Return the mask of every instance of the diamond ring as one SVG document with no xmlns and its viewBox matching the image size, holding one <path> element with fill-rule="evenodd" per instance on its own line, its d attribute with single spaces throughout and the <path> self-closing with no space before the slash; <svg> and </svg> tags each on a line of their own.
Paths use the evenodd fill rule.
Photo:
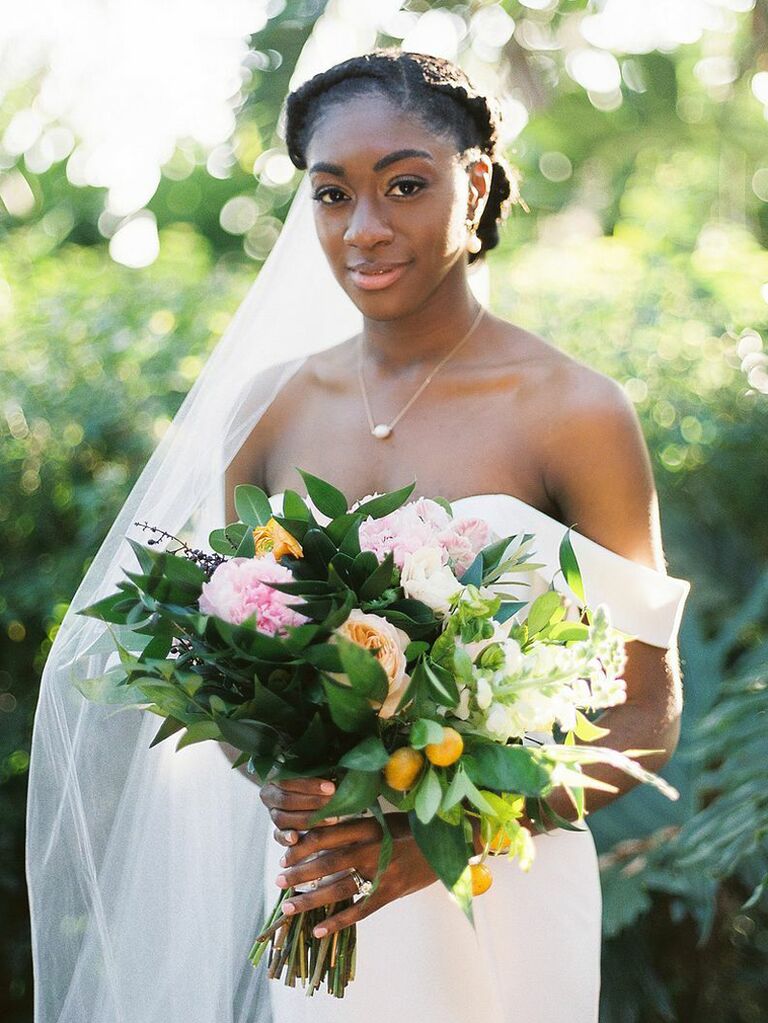
<svg viewBox="0 0 768 1023">
<path fill-rule="evenodd" d="M 363 878 L 357 870 L 353 868 L 351 871 L 351 876 L 355 883 L 358 894 L 366 896 L 370 894 L 373 889 L 373 881 Z"/>
</svg>

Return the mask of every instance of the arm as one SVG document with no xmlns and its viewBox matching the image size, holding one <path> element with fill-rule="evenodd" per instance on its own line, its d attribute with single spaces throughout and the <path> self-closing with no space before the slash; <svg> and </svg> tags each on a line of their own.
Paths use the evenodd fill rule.
<svg viewBox="0 0 768 1023">
<path fill-rule="evenodd" d="M 545 463 L 545 485 L 560 509 L 562 521 L 610 550 L 666 574 L 659 518 L 659 508 L 650 459 L 636 412 L 621 386 L 609 378 L 582 368 L 577 382 L 569 384 L 569 393 L 577 395 L 548 439 Z M 664 749 L 664 753 L 641 758 L 643 766 L 658 772 L 671 757 L 678 743 L 682 705 L 682 687 L 677 648 L 663 649 L 638 640 L 628 642 L 625 672 L 627 703 L 606 710 L 596 722 L 611 732 L 601 743 L 618 750 L 637 748 Z M 619 788 L 617 793 L 586 790 L 587 812 L 593 812 L 632 789 L 638 782 L 605 764 L 588 768 L 590 774 Z M 561 788 L 551 795 L 552 807 L 565 818 L 573 820 L 577 813 Z"/>
</svg>

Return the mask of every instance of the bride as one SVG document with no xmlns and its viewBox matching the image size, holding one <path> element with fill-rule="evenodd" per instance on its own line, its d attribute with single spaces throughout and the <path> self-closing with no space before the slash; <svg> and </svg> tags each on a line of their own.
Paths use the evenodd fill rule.
<svg viewBox="0 0 768 1023">
<path fill-rule="evenodd" d="M 495 147 L 499 125 L 492 101 L 477 93 L 456 67 L 434 57 L 379 52 L 347 61 L 311 79 L 287 99 L 286 142 L 294 164 L 308 170 L 317 234 L 332 274 L 364 317 L 360 333 L 303 361 L 275 397 L 227 470 L 228 521 L 234 520 L 233 488 L 253 481 L 275 496 L 297 485 L 296 466 L 333 481 L 351 500 L 418 480 L 415 496 L 441 494 L 470 514 L 498 513 L 504 494 L 558 523 L 576 524 L 580 533 L 608 550 L 662 574 L 664 570 L 657 500 L 647 452 L 632 404 L 617 383 L 556 349 L 545 340 L 484 310 L 470 290 L 467 267 L 498 243 L 498 226 L 515 191 L 511 173 Z M 480 908 L 477 942 L 460 918 L 410 834 L 406 814 L 391 814 L 396 849 L 379 889 L 366 904 L 332 915 L 321 935 L 372 916 L 360 930 L 359 974 L 341 1004 L 329 998 L 308 1004 L 299 991 L 270 985 L 276 1021 L 375 1019 L 400 1009 L 410 1018 L 429 1021 L 526 1018 L 549 1023 L 598 1019 L 601 899 L 592 834 L 550 833 L 536 838 L 537 859 L 529 877 L 501 858 L 495 864 L 495 886 Z M 357 894 L 352 868 L 369 878 L 375 873 L 382 831 L 375 819 L 340 821 L 306 831 L 310 813 L 327 802 L 334 787 L 326 780 L 268 782 L 260 792 L 274 824 L 273 847 L 267 854 L 269 880 L 281 887 L 311 883 L 284 908 L 288 913 L 331 904 Z M 627 704 L 603 715 L 613 747 L 662 749 L 653 766 L 661 767 L 676 747 L 681 702 L 680 681 L 673 651 L 637 640 L 629 646 Z M 605 769 L 600 776 L 620 789 L 588 800 L 591 811 L 627 789 L 627 778 Z M 562 816 L 576 816 L 565 797 L 555 802 Z M 510 505 L 500 511 L 511 526 Z"/>
<path fill-rule="evenodd" d="M 517 194 L 517 178 L 498 151 L 498 109 L 450 61 L 386 49 L 354 58 L 308 80 L 287 98 L 286 137 L 290 158 L 305 174 L 274 250 L 133 489 L 74 597 L 45 663 L 34 726 L 28 797 L 26 861 L 32 931 L 36 1023 L 318 1023 L 399 1018 L 433 1023 L 525 1019 L 535 1023 L 596 1023 L 600 984 L 601 895 L 596 850 L 590 830 L 534 832 L 536 858 L 528 875 L 501 856 L 492 857 L 493 887 L 475 902 L 475 931 L 419 854 L 403 816 L 389 814 L 396 845 L 391 863 L 371 901 L 327 919 L 329 932 L 359 920 L 357 975 L 341 1001 L 319 992 L 311 999 L 252 969 L 246 953 L 280 885 L 298 885 L 293 909 L 334 903 L 357 892 L 351 869 L 370 879 L 378 859 L 380 828 L 373 818 L 329 821 L 308 830 L 308 814 L 331 798 L 323 779 L 254 785 L 244 768 L 234 772 L 216 743 L 202 742 L 176 751 L 167 740 L 149 748 L 158 724 L 154 714 L 86 701 L 76 686 L 119 665 L 109 625 L 76 612 L 110 593 L 136 560 L 126 538 L 146 521 L 205 548 L 209 531 L 236 518 L 231 496 L 237 483 L 258 483 L 280 508 L 281 492 L 299 485 L 298 467 L 330 480 L 352 500 L 417 481 L 415 495 L 442 495 L 465 515 L 484 518 L 498 534 L 534 532 L 542 576 L 529 578 L 530 596 L 557 572 L 559 542 L 568 525 L 590 606 L 605 600 L 616 626 L 636 638 L 627 644 L 627 701 L 602 716 L 611 747 L 657 750 L 642 763 L 657 771 L 675 750 L 682 706 L 676 638 L 689 583 L 666 574 L 654 480 L 638 420 L 621 386 L 526 330 L 493 315 L 477 297 L 477 272 Z M 606 767 L 592 771 L 616 791 L 588 791 L 587 810 L 595 812 L 630 786 L 629 778 Z M 558 791 L 551 802 L 562 817 L 574 817 L 569 801 Z"/>
</svg>

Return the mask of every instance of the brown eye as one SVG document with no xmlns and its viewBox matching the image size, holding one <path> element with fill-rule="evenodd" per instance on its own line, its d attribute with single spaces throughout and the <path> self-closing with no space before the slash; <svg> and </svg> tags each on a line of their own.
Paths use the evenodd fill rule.
<svg viewBox="0 0 768 1023">
<path fill-rule="evenodd" d="M 328 202 L 324 201 L 323 197 L 327 195 L 336 194 L 344 196 L 344 193 L 339 189 L 335 187 L 327 187 L 327 188 L 319 190 L 313 194 L 312 199 L 324 205 L 336 205 L 337 203 L 332 200 Z"/>
<path fill-rule="evenodd" d="M 395 188 L 407 189 L 403 197 L 409 197 L 416 194 L 425 186 L 423 182 L 415 179 L 401 179 L 393 183 L 392 187 Z"/>
</svg>

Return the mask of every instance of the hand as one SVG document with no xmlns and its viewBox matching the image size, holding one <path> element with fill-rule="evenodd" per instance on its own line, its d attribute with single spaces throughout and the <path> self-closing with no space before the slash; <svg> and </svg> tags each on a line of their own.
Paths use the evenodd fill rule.
<svg viewBox="0 0 768 1023">
<path fill-rule="evenodd" d="M 282 861 L 286 868 L 276 881 L 279 887 L 286 888 L 322 878 L 326 879 L 314 890 L 295 894 L 283 904 L 282 911 L 287 915 L 338 902 L 357 894 L 357 889 L 350 873 L 340 877 L 326 877 L 355 868 L 364 878 L 373 879 L 376 873 L 381 846 L 382 830 L 376 818 L 368 817 L 344 821 L 331 827 L 314 828 L 292 841 L 293 837 L 282 832 L 275 833 L 277 840 L 288 847 Z M 415 843 L 406 813 L 389 813 L 386 818 L 394 841 L 391 860 L 376 890 L 369 897 L 358 900 L 354 905 L 327 918 L 313 933 L 318 937 L 331 934 L 363 919 L 390 902 L 426 887 L 439 879 Z"/>
<path fill-rule="evenodd" d="M 336 788 L 335 784 L 327 779 L 315 778 L 298 778 L 269 781 L 261 787 L 260 798 L 270 811 L 272 819 L 276 825 L 275 839 L 286 829 L 304 830 L 310 828 L 309 819 L 315 811 L 329 802 Z M 330 817 L 317 823 L 312 827 L 322 827 L 337 822 L 339 817 Z"/>
</svg>

